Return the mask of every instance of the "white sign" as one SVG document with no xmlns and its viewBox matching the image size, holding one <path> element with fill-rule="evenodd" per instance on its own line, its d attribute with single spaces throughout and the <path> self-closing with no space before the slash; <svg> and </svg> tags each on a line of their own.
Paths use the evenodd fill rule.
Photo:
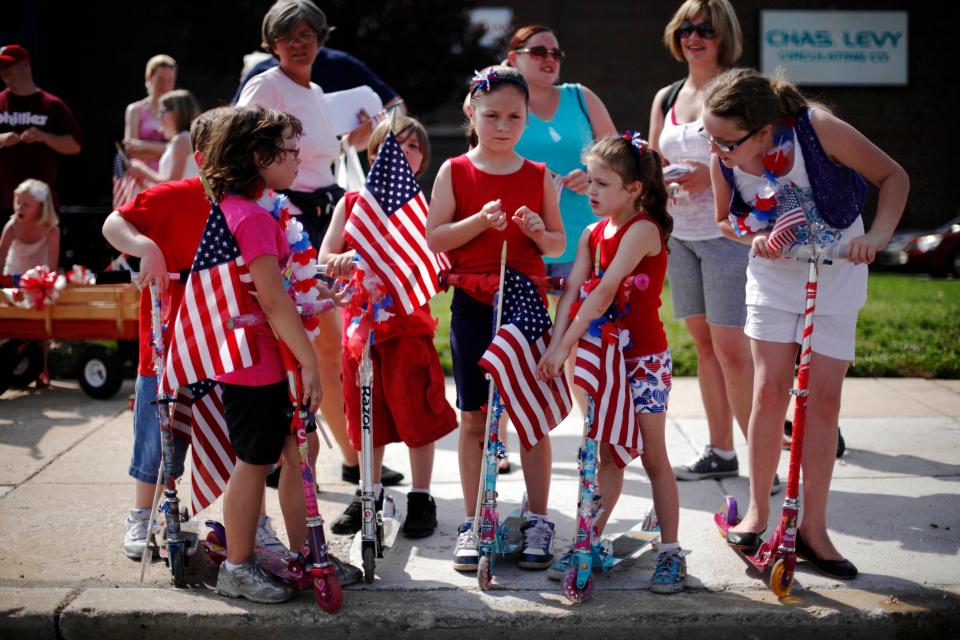
<svg viewBox="0 0 960 640">
<path fill-rule="evenodd" d="M 908 81 L 908 15 L 906 11 L 798 11 L 762 10 L 761 15 L 761 72 L 772 75 L 779 66 L 785 69 L 787 79 L 794 83 L 812 85 L 906 85 Z"/>
</svg>

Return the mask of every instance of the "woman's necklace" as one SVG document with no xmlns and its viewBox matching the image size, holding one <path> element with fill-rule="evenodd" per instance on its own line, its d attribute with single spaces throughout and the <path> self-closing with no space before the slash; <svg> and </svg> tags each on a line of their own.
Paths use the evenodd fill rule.
<svg viewBox="0 0 960 640">
<path fill-rule="evenodd" d="M 780 125 L 773 132 L 773 147 L 765 151 L 761 158 L 764 182 L 757 192 L 755 203 L 747 215 L 734 218 L 734 229 L 739 237 L 766 230 L 774 217 L 779 214 L 778 197 L 782 186 L 779 180 L 787 171 L 790 161 L 790 154 L 794 147 L 794 118 L 786 117 L 781 119 Z"/>
</svg>

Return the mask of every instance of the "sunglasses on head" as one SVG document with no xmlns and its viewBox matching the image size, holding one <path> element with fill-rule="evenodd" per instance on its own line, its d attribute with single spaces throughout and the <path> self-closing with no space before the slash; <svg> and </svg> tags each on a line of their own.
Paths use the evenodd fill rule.
<svg viewBox="0 0 960 640">
<path fill-rule="evenodd" d="M 559 48 L 551 48 L 541 45 L 523 48 L 513 50 L 517 53 L 526 53 L 535 58 L 544 59 L 548 57 L 548 55 L 561 62 L 565 57 L 565 52 Z"/>
<path fill-rule="evenodd" d="M 736 149 L 743 144 L 756 133 L 759 129 L 752 130 L 738 140 L 732 143 L 721 142 L 713 138 L 705 131 L 704 127 L 700 127 L 698 131 L 699 135 L 706 140 L 712 145 L 716 146 L 719 150 L 725 153 L 731 153 Z"/>
<path fill-rule="evenodd" d="M 716 37 L 716 31 L 714 26 L 711 22 L 706 21 L 694 24 L 689 21 L 684 21 L 681 26 L 676 30 L 680 38 L 689 38 L 695 31 L 701 39 L 712 39 Z"/>
</svg>

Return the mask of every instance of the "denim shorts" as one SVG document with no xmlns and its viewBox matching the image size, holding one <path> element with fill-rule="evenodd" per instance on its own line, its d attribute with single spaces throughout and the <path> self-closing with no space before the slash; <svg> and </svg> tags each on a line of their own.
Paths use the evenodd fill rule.
<svg viewBox="0 0 960 640">
<path fill-rule="evenodd" d="M 669 242 L 670 251 L 667 270 L 675 319 L 682 319 L 698 316 L 705 316 L 708 323 L 716 326 L 742 328 L 746 320 L 745 290 L 747 277 L 746 273 L 750 246 L 724 237 L 706 240 L 688 241 L 670 237 Z"/>
<path fill-rule="evenodd" d="M 478 363 L 493 339 L 494 311 L 493 306 L 482 302 L 470 296 L 458 287 L 453 294 L 451 305 L 450 332 L 450 342 L 453 370 L 457 395 L 457 408 L 463 411 L 478 411 L 487 402 L 489 383 Z"/>
<path fill-rule="evenodd" d="M 128 472 L 131 477 L 144 483 L 153 484 L 157 482 L 162 453 L 159 417 L 157 411 L 157 405 L 153 404 L 157 397 L 157 376 L 146 376 L 138 375 L 135 388 L 134 425 L 134 439 L 130 466 Z M 178 477 L 182 475 L 188 446 L 187 442 L 174 438 L 174 475 Z"/>
</svg>

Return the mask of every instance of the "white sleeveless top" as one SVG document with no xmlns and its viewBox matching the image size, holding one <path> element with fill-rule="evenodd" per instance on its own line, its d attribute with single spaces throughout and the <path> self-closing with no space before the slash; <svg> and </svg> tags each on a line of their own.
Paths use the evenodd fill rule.
<svg viewBox="0 0 960 640">
<path fill-rule="evenodd" d="M 772 260 L 751 256 L 747 269 L 746 303 L 802 314 L 805 306 L 805 287 L 809 269 L 808 263 L 790 258 Z M 831 265 L 822 265 L 820 272 L 815 315 L 832 315 L 858 311 L 866 302 L 868 269 L 866 264 L 855 265 L 845 260 L 835 260 Z M 827 224 L 818 212 L 799 144 L 795 144 L 793 166 L 787 174 L 779 178 L 781 184 L 794 184 L 810 226 L 798 230 L 795 244 L 810 244 L 812 228 L 813 238 L 819 248 L 848 243 L 850 239 L 864 235 L 863 221 L 860 216 L 846 229 L 836 229 Z M 734 175 L 738 191 L 746 203 L 752 206 L 756 200 L 756 194 L 766 181 L 765 177 L 752 175 L 734 167 Z"/>
<path fill-rule="evenodd" d="M 31 243 L 24 242 L 16 238 L 12 241 L 3 269 L 3 275 L 21 275 L 30 269 L 37 266 L 49 266 L 48 262 L 49 256 L 49 241 L 51 228 L 43 238 Z"/>
<path fill-rule="evenodd" d="M 189 132 L 181 132 L 169 141 L 159 161 L 159 173 L 162 175 L 169 175 L 172 167 L 174 141 L 179 138 L 185 136 L 189 138 Z M 184 179 L 199 176 L 199 169 L 195 160 L 193 153 L 189 153 L 185 160 L 183 174 L 179 179 Z"/>
<path fill-rule="evenodd" d="M 712 189 L 708 188 L 698 193 L 691 193 L 681 189 L 675 197 L 670 198 L 667 209 L 673 218 L 674 226 L 671 235 L 681 240 L 704 240 L 722 237 L 716 218 L 714 197 Z M 691 160 L 700 162 L 709 167 L 711 156 L 709 144 L 698 132 L 702 125 L 702 119 L 689 123 L 676 123 L 675 118 L 675 107 L 671 107 L 665 116 L 658 142 L 661 153 L 668 163 L 677 163 L 681 160 Z"/>
</svg>

